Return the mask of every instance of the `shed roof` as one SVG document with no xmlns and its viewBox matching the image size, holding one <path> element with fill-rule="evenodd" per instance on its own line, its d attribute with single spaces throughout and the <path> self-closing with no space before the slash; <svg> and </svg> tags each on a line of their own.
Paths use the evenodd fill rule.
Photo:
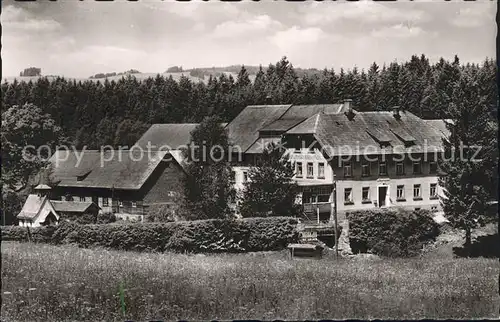
<svg viewBox="0 0 500 322">
<path fill-rule="evenodd" d="M 34 189 L 35 190 L 51 190 L 51 187 L 45 184 L 41 184 L 37 185 Z"/>
<path fill-rule="evenodd" d="M 52 200 L 49 202 L 51 202 L 54 208 L 57 212 L 78 212 L 83 213 L 93 206 L 99 208 L 95 203 L 91 202 L 87 202 L 67 201 L 56 201 Z"/>
<path fill-rule="evenodd" d="M 20 219 L 32 219 L 36 217 L 47 198 L 48 197 L 41 197 L 35 194 L 30 194 L 27 198 L 20 213 L 16 216 Z"/>
</svg>

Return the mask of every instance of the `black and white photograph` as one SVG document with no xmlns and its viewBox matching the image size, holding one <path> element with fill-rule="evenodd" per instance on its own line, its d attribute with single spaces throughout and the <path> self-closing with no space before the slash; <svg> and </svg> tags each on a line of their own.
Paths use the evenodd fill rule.
<svg viewBox="0 0 500 322">
<path fill-rule="evenodd" d="M 137 0 L 27 1 L 1 0 L 1 185 L 1 321 L 120 321 L 341 320 L 500 319 L 500 250 L 498 202 L 498 116 L 497 1 L 280 1 L 211 1 Z"/>
</svg>

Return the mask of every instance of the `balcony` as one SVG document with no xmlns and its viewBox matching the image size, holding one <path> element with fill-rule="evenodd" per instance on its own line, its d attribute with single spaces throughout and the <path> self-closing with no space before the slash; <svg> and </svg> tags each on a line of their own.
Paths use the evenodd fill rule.
<svg viewBox="0 0 500 322">
<path fill-rule="evenodd" d="M 330 221 L 331 207 L 331 203 L 327 202 L 328 203 L 309 203 L 303 204 L 304 216 L 302 220 L 305 223 L 312 224 L 323 223 L 327 223 Z"/>
</svg>

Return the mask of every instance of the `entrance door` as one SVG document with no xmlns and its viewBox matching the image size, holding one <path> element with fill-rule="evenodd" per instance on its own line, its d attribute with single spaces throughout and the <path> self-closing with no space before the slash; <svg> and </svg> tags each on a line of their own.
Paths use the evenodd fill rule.
<svg viewBox="0 0 500 322">
<path fill-rule="evenodd" d="M 385 207 L 386 205 L 386 201 L 387 191 L 388 187 L 386 186 L 379 186 L 378 189 L 378 203 L 379 207 Z"/>
</svg>

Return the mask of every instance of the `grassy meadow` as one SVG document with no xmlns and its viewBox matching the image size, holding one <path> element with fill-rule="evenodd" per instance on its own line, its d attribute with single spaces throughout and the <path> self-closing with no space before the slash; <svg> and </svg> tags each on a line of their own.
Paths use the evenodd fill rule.
<svg viewBox="0 0 500 322">
<path fill-rule="evenodd" d="M 292 320 L 315 319 L 366 319 L 389 318 L 411 319 L 432 318 L 497 318 L 499 309 L 498 286 L 498 259 L 469 259 L 446 258 L 384 259 L 354 258 L 336 260 L 328 255 L 323 260 L 301 259 L 290 260 L 285 252 L 209 255 L 157 254 L 84 249 L 66 246 L 2 242 L 2 321 L 54 321 L 81 320 L 106 321 L 131 319 L 136 320 L 163 319 L 167 320 L 234 319 L 283 319 Z"/>
</svg>

